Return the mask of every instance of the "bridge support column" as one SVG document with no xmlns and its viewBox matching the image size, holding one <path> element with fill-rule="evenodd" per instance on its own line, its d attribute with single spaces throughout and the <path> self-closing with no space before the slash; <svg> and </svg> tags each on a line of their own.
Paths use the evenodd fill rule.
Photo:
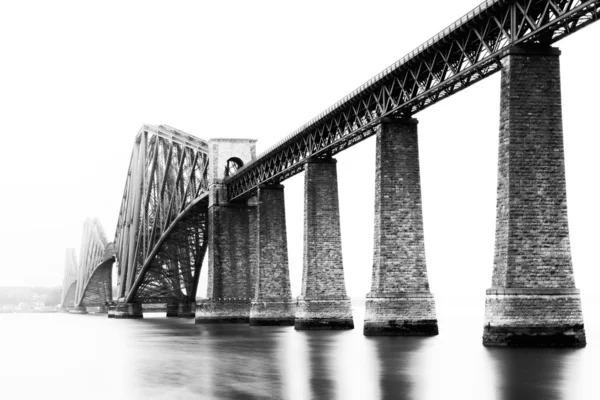
<svg viewBox="0 0 600 400">
<path fill-rule="evenodd" d="M 249 323 L 251 300 L 254 289 L 254 280 L 256 265 L 256 205 L 215 205 L 209 208 L 209 235 L 208 254 L 209 258 L 208 275 L 208 299 L 197 302 L 196 306 L 195 323 Z"/>
<path fill-rule="evenodd" d="M 502 61 L 500 130 L 498 172 L 496 239 L 492 287 L 487 290 L 483 344 L 489 346 L 523 346 L 580 347 L 586 344 L 579 292 L 575 287 L 570 248 L 567 215 L 560 83 L 559 50 L 548 46 L 515 47 Z"/>
<path fill-rule="evenodd" d="M 178 304 L 177 317 L 182 318 L 194 318 L 195 316 L 195 303 L 189 302 L 181 302 Z"/>
<path fill-rule="evenodd" d="M 346 293 L 343 267 L 336 165 L 337 159 L 311 159 L 306 164 L 305 170 L 304 237 L 304 252 L 302 290 L 297 302 L 295 329 L 300 330 L 323 329 L 354 329 L 350 299 Z"/>
<path fill-rule="evenodd" d="M 374 255 L 371 292 L 367 295 L 364 330 L 364 335 L 437 335 L 438 331 L 434 299 L 429 289 L 425 258 L 422 213 L 419 161 L 418 152 L 417 119 L 387 120 L 379 124 L 377 136 L 375 195 L 375 218 Z"/>
<path fill-rule="evenodd" d="M 256 289 L 255 296 L 252 302 L 249 321 L 250 325 L 294 325 L 295 303 L 292 299 L 289 273 L 284 193 L 284 185 L 264 185 L 259 187 L 258 192 L 258 268 L 256 280 Z"/>
<path fill-rule="evenodd" d="M 209 228 L 208 241 L 208 278 L 207 299 L 196 302 L 195 323 L 248 323 L 251 303 L 254 294 L 257 263 L 256 213 L 256 199 L 252 198 L 239 203 L 228 203 L 227 198 L 227 188 L 222 181 L 237 168 L 255 158 L 255 140 L 241 139 L 212 139 L 209 143 L 209 193 L 208 224 Z"/>
<path fill-rule="evenodd" d="M 134 319 L 143 318 L 143 313 L 142 304 L 136 303 L 118 303 L 115 308 L 114 318 L 119 319 Z"/>
</svg>

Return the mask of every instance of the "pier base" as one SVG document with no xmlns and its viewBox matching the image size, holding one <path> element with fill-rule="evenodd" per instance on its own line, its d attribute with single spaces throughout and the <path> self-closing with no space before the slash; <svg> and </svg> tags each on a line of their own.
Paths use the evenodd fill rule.
<svg viewBox="0 0 600 400">
<path fill-rule="evenodd" d="M 116 308 L 117 307 L 113 305 L 109 305 L 111 306 L 108 306 L 108 318 L 115 318 Z"/>
<path fill-rule="evenodd" d="M 584 347 L 586 343 L 579 289 L 488 289 L 486 295 L 486 309 L 483 339 L 483 344 L 487 346 L 520 347 Z"/>
<path fill-rule="evenodd" d="M 202 300 L 196 302 L 195 321 L 196 324 L 234 323 L 249 323 L 250 305 L 250 299 L 220 299 L 216 300 L 210 299 Z"/>
<path fill-rule="evenodd" d="M 292 300 L 285 299 L 281 301 L 271 300 L 266 300 L 252 301 L 249 323 L 252 326 L 263 326 L 270 325 L 289 326 L 294 325 L 296 306 Z"/>
<path fill-rule="evenodd" d="M 183 302 L 178 303 L 177 317 L 182 318 L 194 318 L 195 316 L 195 303 Z"/>
<path fill-rule="evenodd" d="M 121 303 L 116 306 L 114 314 L 114 318 L 119 319 L 136 319 L 143 318 L 143 314 L 142 305 L 138 303 Z"/>
<path fill-rule="evenodd" d="M 335 298 L 328 298 L 309 299 L 299 296 L 297 304 L 296 319 L 294 325 L 296 330 L 336 330 L 353 329 L 354 326 L 351 309 L 351 301 L 349 297 Z"/>
<path fill-rule="evenodd" d="M 435 335 L 439 334 L 435 309 L 435 303 L 433 295 L 429 293 L 410 293 L 402 294 L 398 293 L 388 296 L 381 294 L 371 294 L 367 295 L 365 312 L 364 335 L 371 336 L 424 336 Z"/>
<path fill-rule="evenodd" d="M 87 314 L 87 308 L 84 306 L 75 306 L 69 310 L 70 313 L 77 314 Z"/>
<path fill-rule="evenodd" d="M 178 315 L 178 303 L 167 303 L 166 310 L 166 317 L 177 317 Z"/>
</svg>

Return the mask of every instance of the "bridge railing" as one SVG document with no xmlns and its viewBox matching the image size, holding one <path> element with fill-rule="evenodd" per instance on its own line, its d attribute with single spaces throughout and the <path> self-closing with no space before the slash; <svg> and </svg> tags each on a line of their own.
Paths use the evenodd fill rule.
<svg viewBox="0 0 600 400">
<path fill-rule="evenodd" d="M 523 43 L 538 43 L 551 44 L 597 20 L 600 13 L 600 0 L 514 0 L 510 1 L 496 0 L 483 3 L 374 77 L 262 154 L 258 158 L 244 166 L 226 180 L 229 201 L 250 196 L 260 184 L 279 182 L 303 170 L 303 165 L 307 158 L 335 154 L 373 135 L 377 124 L 385 117 L 398 118 L 413 114 L 500 70 L 500 58 L 513 47 Z"/>
</svg>

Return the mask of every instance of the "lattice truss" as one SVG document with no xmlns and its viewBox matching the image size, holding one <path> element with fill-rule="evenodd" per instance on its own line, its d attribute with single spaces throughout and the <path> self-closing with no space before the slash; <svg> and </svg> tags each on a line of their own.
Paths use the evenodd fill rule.
<svg viewBox="0 0 600 400">
<path fill-rule="evenodd" d="M 98 306 L 107 304 L 112 302 L 113 298 L 112 287 L 112 278 L 113 266 L 115 259 L 114 254 L 115 252 L 113 243 L 108 243 L 103 251 L 102 257 L 98 260 L 99 262 L 96 266 L 87 280 L 84 284 L 81 297 L 75 306 Z"/>
<path fill-rule="evenodd" d="M 74 305 L 77 280 L 78 268 L 76 256 L 76 249 L 70 248 L 66 249 L 65 262 L 61 298 L 61 304 L 63 308 L 69 307 Z"/>
<path fill-rule="evenodd" d="M 523 43 L 551 44 L 597 20 L 600 13 L 600 0 L 587 1 L 565 0 L 488 0 L 376 76 L 277 144 L 255 160 L 243 167 L 226 181 L 229 200 L 252 195 L 259 184 L 279 182 L 303 170 L 303 164 L 310 157 L 331 156 L 361 141 L 375 133 L 375 128 L 384 117 L 399 118 L 411 115 L 500 70 L 500 59 L 513 46 Z"/>
<path fill-rule="evenodd" d="M 104 261 L 104 253 L 108 243 L 102 226 L 97 218 L 87 218 L 84 223 L 80 253 L 75 301 L 75 305 L 79 305 L 83 297 L 84 289 L 87 283 L 97 267 Z"/>
<path fill-rule="evenodd" d="M 115 247 L 118 263 L 119 283 L 118 287 L 119 297 L 125 297 L 127 302 L 150 302 L 191 301 L 195 299 L 200 270 L 206 250 L 208 229 L 206 217 L 208 194 L 207 178 L 208 166 L 208 146 L 206 142 L 173 128 L 163 125 L 156 127 L 145 125 L 137 135 L 127 179 L 115 239 Z"/>
</svg>

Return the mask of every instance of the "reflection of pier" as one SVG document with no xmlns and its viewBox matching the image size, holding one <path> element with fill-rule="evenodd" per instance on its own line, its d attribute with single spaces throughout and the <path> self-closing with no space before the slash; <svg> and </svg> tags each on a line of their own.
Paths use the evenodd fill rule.
<svg viewBox="0 0 600 400">
<path fill-rule="evenodd" d="M 495 367 L 497 384 L 500 395 L 499 399 L 512 400 L 559 400 L 567 398 L 558 389 L 565 387 L 559 383 L 567 380 L 565 376 L 567 363 L 576 355 L 577 350 L 565 349 L 518 349 L 502 350 L 493 348 L 486 350 Z"/>
</svg>

